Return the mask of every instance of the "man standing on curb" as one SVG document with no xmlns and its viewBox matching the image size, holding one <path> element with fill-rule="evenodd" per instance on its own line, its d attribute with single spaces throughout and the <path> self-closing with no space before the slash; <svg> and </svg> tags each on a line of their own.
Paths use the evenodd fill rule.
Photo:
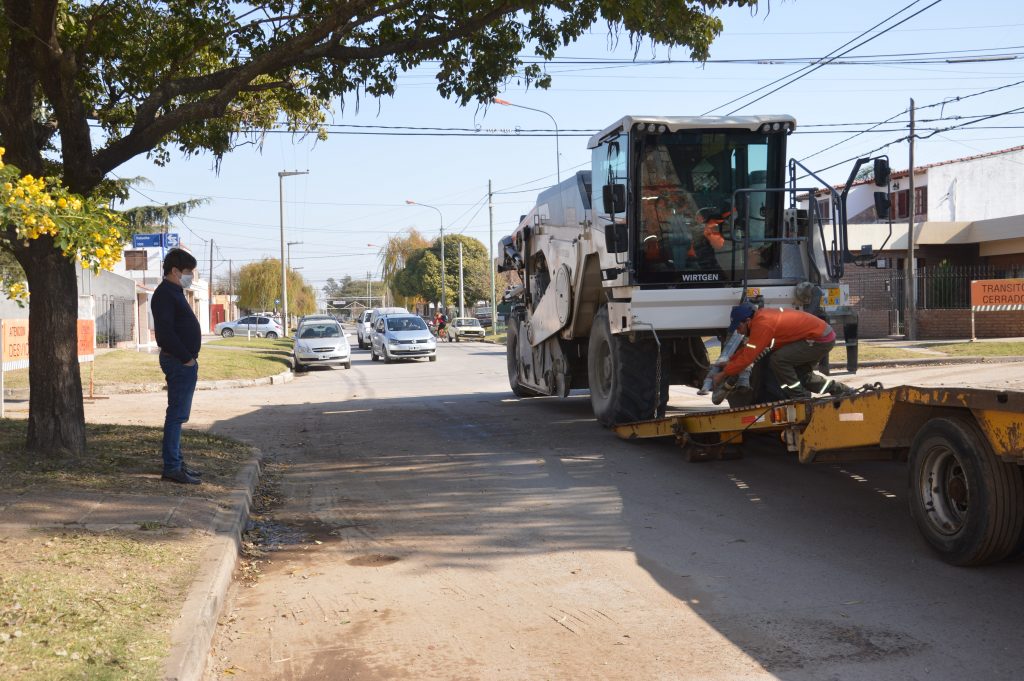
<svg viewBox="0 0 1024 681">
<path fill-rule="evenodd" d="M 186 467 L 180 448 L 182 426 L 189 418 L 198 375 L 198 356 L 201 346 L 201 330 L 199 322 L 183 292 L 191 286 L 197 262 L 192 255 L 182 249 L 171 249 L 163 261 L 164 278 L 152 296 L 151 304 L 157 344 L 160 348 L 159 362 L 167 382 L 167 405 L 162 446 L 163 468 L 162 480 L 185 484 L 200 484 L 200 472 Z"/>
<path fill-rule="evenodd" d="M 759 308 L 748 302 L 731 308 L 729 334 L 735 332 L 747 337 L 746 343 L 732 356 L 721 372 L 715 375 L 713 380 L 717 395 L 728 391 L 739 373 L 770 351 L 769 364 L 779 382 L 785 397 L 789 399 L 806 398 L 822 394 L 839 395 L 852 393 L 850 388 L 815 371 L 818 364 L 835 345 L 836 334 L 827 322 L 806 312 L 790 309 Z"/>
</svg>

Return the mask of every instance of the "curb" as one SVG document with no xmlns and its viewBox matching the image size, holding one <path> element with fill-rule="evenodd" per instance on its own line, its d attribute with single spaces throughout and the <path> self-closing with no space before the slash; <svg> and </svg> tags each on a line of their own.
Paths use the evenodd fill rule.
<svg viewBox="0 0 1024 681">
<path fill-rule="evenodd" d="M 213 390 L 249 387 L 263 385 L 277 385 L 291 382 L 294 378 L 294 373 L 289 369 L 279 374 L 253 379 L 228 379 L 212 381 L 197 381 L 196 390 Z M 100 396 L 130 394 L 159 393 L 165 390 L 165 383 L 138 383 L 120 387 L 116 385 L 97 388 L 93 394 Z M 30 390 L 25 388 L 18 389 L 4 389 L 4 398 L 18 400 L 29 400 Z M 85 400 L 90 396 L 85 395 Z"/>
<path fill-rule="evenodd" d="M 246 524 L 254 491 L 260 479 L 262 452 L 254 448 L 254 455 L 235 478 L 235 489 L 213 523 L 214 539 L 201 556 L 199 570 L 189 589 L 178 619 L 172 630 L 170 651 L 165 661 L 163 679 L 167 681 L 200 681 L 203 677 L 210 652 L 214 634 L 225 605 L 226 599 L 240 555 L 242 531 Z"/>
<path fill-rule="evenodd" d="M 998 364 L 1024 362 L 1024 357 L 1018 356 L 983 357 L 961 356 L 957 357 L 915 358 L 881 360 L 867 360 L 858 362 L 858 369 L 863 368 L 940 365 L 969 364 Z M 846 363 L 830 362 L 830 369 L 846 369 Z"/>
</svg>

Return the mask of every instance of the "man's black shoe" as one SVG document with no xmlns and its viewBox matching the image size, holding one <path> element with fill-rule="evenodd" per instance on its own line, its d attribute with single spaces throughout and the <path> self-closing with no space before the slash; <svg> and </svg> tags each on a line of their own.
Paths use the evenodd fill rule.
<svg viewBox="0 0 1024 681">
<path fill-rule="evenodd" d="M 186 471 L 179 469 L 180 470 L 165 473 L 161 476 L 161 480 L 169 481 L 181 484 L 201 484 L 201 480 L 193 476 L 189 475 Z"/>
<path fill-rule="evenodd" d="M 184 463 L 183 462 L 181 469 L 183 471 L 188 475 L 195 477 L 202 477 L 203 473 L 201 470 L 191 468 L 191 467 Z"/>
</svg>

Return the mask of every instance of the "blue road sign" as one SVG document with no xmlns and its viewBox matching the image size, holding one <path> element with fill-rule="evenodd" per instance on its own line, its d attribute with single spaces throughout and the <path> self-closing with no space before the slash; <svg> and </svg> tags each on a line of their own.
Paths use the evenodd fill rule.
<svg viewBox="0 0 1024 681">
<path fill-rule="evenodd" d="M 178 233 L 167 233 L 163 235 L 164 240 L 163 242 L 163 246 L 168 249 L 178 248 L 180 244 L 180 239 Z"/>
<path fill-rule="evenodd" d="M 133 235 L 133 248 L 160 248 L 162 245 L 162 234 L 156 233 L 158 234 L 137 234 Z"/>
</svg>

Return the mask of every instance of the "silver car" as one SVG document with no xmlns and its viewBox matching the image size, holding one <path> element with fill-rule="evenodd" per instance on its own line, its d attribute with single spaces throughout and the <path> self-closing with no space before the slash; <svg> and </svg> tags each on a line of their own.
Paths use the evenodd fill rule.
<svg viewBox="0 0 1024 681">
<path fill-rule="evenodd" d="M 392 314 L 378 317 L 371 342 L 371 358 L 374 362 L 383 357 L 385 364 L 397 359 L 427 357 L 431 362 L 436 361 L 436 340 L 421 317 L 411 314 Z"/>
<path fill-rule="evenodd" d="M 301 325 L 297 331 L 293 346 L 294 366 L 296 371 L 302 371 L 313 365 L 329 366 L 341 366 L 351 369 L 351 349 L 341 325 L 335 321 L 311 321 Z"/>
<path fill-rule="evenodd" d="M 274 318 L 256 315 L 252 315 L 234 321 L 217 323 L 213 332 L 225 338 L 229 338 L 237 335 L 242 336 L 251 335 L 273 339 L 283 335 L 283 328 Z"/>
</svg>

